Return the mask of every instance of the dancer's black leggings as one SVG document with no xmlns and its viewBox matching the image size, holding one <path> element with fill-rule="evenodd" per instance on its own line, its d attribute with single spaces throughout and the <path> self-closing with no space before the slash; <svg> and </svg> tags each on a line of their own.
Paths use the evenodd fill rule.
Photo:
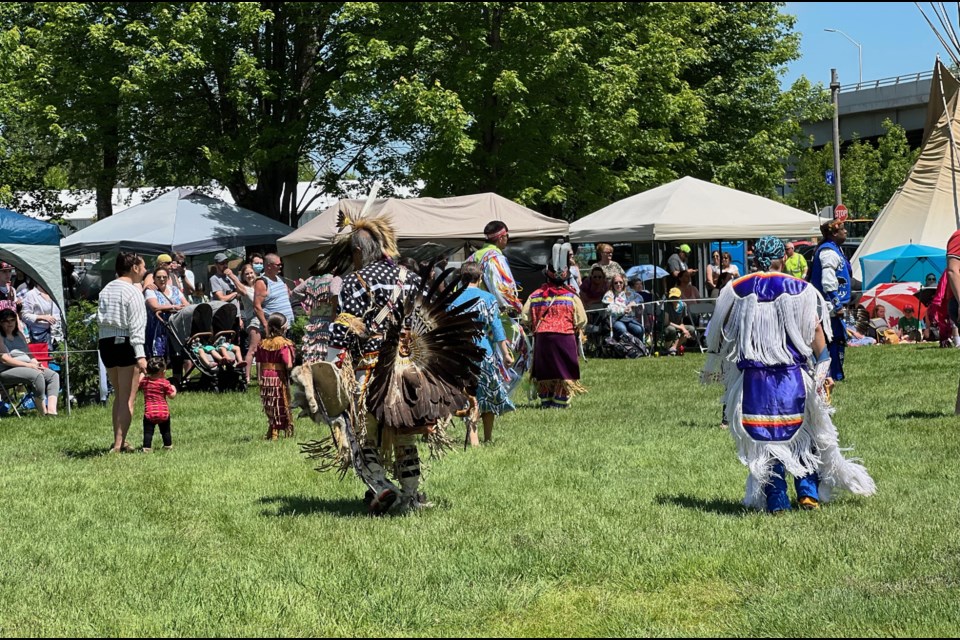
<svg viewBox="0 0 960 640">
<path fill-rule="evenodd" d="M 143 448 L 151 448 L 154 435 L 155 426 L 159 426 L 160 431 L 164 446 L 172 446 L 171 423 L 169 418 L 159 422 L 155 422 L 145 417 L 143 421 L 144 438 L 143 443 Z"/>
</svg>

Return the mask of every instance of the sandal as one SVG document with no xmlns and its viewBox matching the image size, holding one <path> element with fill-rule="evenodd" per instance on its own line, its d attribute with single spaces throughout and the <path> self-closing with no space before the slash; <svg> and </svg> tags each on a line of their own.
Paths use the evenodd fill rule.
<svg viewBox="0 0 960 640">
<path fill-rule="evenodd" d="M 128 442 L 126 441 L 125 440 L 120 448 L 121 452 L 130 453 L 134 452 L 137 450 Z"/>
</svg>

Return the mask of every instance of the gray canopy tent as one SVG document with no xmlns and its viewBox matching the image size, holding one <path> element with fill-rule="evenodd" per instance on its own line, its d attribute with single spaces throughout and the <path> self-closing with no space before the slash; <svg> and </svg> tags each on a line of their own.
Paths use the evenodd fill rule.
<svg viewBox="0 0 960 640">
<path fill-rule="evenodd" d="M 129 251 L 154 254 L 177 250 L 189 255 L 214 252 L 247 245 L 274 244 L 277 239 L 291 233 L 292 228 L 253 211 L 224 202 L 190 189 L 174 189 L 153 200 L 126 209 L 69 236 L 61 244 L 62 254 L 70 256 L 109 251 Z"/>
</svg>

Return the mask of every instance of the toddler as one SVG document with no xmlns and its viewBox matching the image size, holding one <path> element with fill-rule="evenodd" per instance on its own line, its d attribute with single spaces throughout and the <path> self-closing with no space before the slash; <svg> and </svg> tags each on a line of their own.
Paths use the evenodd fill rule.
<svg viewBox="0 0 960 640">
<path fill-rule="evenodd" d="M 176 389 L 164 376 L 166 365 L 164 358 L 154 357 L 147 362 L 147 375 L 140 380 L 139 387 L 144 393 L 145 405 L 143 424 L 144 433 L 143 452 L 149 454 L 152 450 L 152 443 L 155 427 L 159 425 L 164 450 L 173 449 L 169 408 L 166 398 L 176 396 Z"/>
</svg>

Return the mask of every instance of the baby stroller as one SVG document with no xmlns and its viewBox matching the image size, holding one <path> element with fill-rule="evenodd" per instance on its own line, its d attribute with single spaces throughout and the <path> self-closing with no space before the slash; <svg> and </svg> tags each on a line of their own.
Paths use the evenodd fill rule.
<svg viewBox="0 0 960 640">
<path fill-rule="evenodd" d="M 184 376 L 183 387 L 203 390 L 224 391 L 245 391 L 247 386 L 243 360 L 239 356 L 235 362 L 225 358 L 216 364 L 209 353 L 215 345 L 225 344 L 232 346 L 239 332 L 239 320 L 235 305 L 218 301 L 190 305 L 170 317 L 169 322 L 165 323 L 172 340 L 172 348 L 179 357 L 189 359 L 193 366 L 189 373 Z"/>
</svg>

